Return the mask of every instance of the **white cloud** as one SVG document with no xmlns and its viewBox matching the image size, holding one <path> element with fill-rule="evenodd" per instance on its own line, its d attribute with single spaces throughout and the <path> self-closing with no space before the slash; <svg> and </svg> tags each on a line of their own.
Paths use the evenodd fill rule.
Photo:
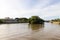
<svg viewBox="0 0 60 40">
<path fill-rule="evenodd" d="M 59 16 L 60 15 L 60 3 L 57 2 L 57 3 L 53 4 L 50 3 L 53 2 L 53 0 L 34 0 L 32 1 L 32 0 L 0 0 L 0 18 L 2 18 L 2 17 L 29 17 L 33 15 L 37 15 L 40 16 L 40 17 L 45 19 L 46 17 L 49 17 L 49 16 Z M 35 2 L 33 3 L 33 2 Z M 37 2 L 36 2 L 37 1 Z M 33 4 L 33 5 L 32 5 Z"/>
<path fill-rule="evenodd" d="M 54 5 L 51 5 L 43 9 L 42 9 L 42 11 L 41 11 L 44 14 L 44 17 L 49 17 L 50 16 L 51 17 L 51 16 L 59 16 L 60 15 L 60 3 Z M 44 14 L 45 13 L 45 14 Z"/>
</svg>

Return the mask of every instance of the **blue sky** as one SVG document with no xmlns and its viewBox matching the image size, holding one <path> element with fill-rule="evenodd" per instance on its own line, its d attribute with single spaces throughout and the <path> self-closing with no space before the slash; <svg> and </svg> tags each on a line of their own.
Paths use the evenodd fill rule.
<svg viewBox="0 0 60 40">
<path fill-rule="evenodd" d="M 44 19 L 47 20 L 56 18 L 60 18 L 60 0 L 0 0 L 0 18 L 11 17 L 11 18 L 20 17 L 25 17 L 29 18 L 31 16 L 35 15 L 39 16 Z"/>
</svg>

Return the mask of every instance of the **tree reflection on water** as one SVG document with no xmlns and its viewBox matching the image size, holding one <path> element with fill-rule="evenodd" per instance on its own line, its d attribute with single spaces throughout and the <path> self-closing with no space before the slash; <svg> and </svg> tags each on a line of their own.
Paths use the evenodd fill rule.
<svg viewBox="0 0 60 40">
<path fill-rule="evenodd" d="M 29 28 L 33 31 L 38 31 L 44 27 L 44 24 L 29 24 Z"/>
</svg>

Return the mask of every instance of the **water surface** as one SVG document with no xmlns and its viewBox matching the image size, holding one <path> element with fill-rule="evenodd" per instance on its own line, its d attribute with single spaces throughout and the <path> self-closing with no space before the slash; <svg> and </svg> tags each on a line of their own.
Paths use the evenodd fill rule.
<svg viewBox="0 0 60 40">
<path fill-rule="evenodd" d="M 27 23 L 18 23 L 16 24 L 0 24 L 0 40 L 60 40 L 60 25 L 56 24 L 47 23 L 41 24 L 33 24 L 31 25 Z"/>
</svg>

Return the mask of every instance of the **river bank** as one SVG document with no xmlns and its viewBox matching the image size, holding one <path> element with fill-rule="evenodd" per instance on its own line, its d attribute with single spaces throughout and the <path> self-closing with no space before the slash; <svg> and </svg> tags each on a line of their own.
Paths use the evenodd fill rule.
<svg viewBox="0 0 60 40">
<path fill-rule="evenodd" d="M 52 22 L 50 23 L 56 24 L 60 24 L 60 22 Z"/>
</svg>

